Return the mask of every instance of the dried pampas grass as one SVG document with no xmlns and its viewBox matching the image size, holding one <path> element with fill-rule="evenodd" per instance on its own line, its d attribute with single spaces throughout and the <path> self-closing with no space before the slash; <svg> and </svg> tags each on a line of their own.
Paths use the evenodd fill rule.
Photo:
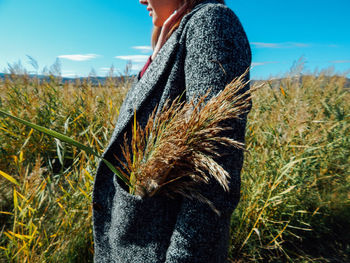
<svg viewBox="0 0 350 263">
<path fill-rule="evenodd" d="M 194 186 L 200 183 L 208 183 L 211 177 L 218 181 L 223 188 L 228 191 L 228 180 L 230 176 L 213 158 L 220 156 L 217 146 L 235 147 L 244 150 L 244 144 L 227 137 L 220 136 L 220 132 L 231 128 L 222 126 L 225 120 L 239 119 L 242 114 L 248 111 L 251 104 L 250 90 L 243 92 L 244 88 L 248 83 L 243 81 L 247 72 L 227 85 L 220 93 L 208 100 L 210 90 L 196 102 L 180 102 L 180 97 L 171 102 L 167 102 L 157 115 L 155 108 L 143 130 L 137 122 L 135 115 L 130 146 L 125 133 L 122 152 L 126 162 L 122 162 L 116 157 L 121 164 L 119 171 L 131 181 L 130 193 L 144 197 L 162 194 L 171 197 L 179 194 L 191 198 L 195 198 L 210 205 L 215 210 L 212 203 L 195 190 Z M 128 175 L 121 168 L 122 166 Z"/>
</svg>

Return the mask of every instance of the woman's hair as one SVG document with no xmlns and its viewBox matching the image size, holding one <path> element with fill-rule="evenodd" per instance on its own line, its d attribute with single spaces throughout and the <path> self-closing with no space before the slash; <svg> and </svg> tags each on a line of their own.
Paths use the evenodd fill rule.
<svg viewBox="0 0 350 263">
<path fill-rule="evenodd" d="M 174 31 L 179 25 L 183 16 L 187 14 L 198 4 L 204 1 L 205 0 L 182 0 L 182 4 L 187 3 L 188 6 L 187 9 L 182 16 L 182 17 L 179 18 L 178 22 L 174 24 L 174 25 L 169 32 L 167 36 L 168 39 Z M 154 26 L 153 29 L 151 42 L 153 48 L 155 47 L 161 32 L 161 27 Z M 222 4 L 226 4 L 224 0 L 215 0 L 218 2 Z"/>
</svg>

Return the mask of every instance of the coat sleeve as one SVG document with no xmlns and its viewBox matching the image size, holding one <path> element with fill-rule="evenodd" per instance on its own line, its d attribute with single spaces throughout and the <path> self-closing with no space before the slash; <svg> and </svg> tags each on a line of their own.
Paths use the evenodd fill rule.
<svg viewBox="0 0 350 263">
<path fill-rule="evenodd" d="M 242 74 L 250 66 L 251 58 L 248 41 L 239 21 L 232 11 L 222 5 L 212 5 L 203 8 L 193 15 L 188 22 L 188 27 L 186 35 L 186 55 L 184 67 L 187 100 L 195 99 L 204 94 L 211 87 L 211 97 L 224 88 L 233 78 Z M 227 258 L 229 242 L 230 220 L 231 215 L 239 200 L 240 190 L 240 173 L 243 161 L 243 151 L 220 147 L 223 156 L 216 160 L 228 171 L 231 177 L 229 184 L 230 192 L 225 192 L 217 182 L 213 180 L 208 184 L 199 186 L 200 193 L 210 200 L 221 213 L 219 217 L 209 206 L 196 200 L 184 198 L 182 202 L 175 226 L 166 255 L 166 263 L 213 262 L 217 263 L 226 262 Z M 244 142 L 246 115 L 239 121 L 233 121 L 229 123 L 234 130 L 222 135 Z"/>
</svg>

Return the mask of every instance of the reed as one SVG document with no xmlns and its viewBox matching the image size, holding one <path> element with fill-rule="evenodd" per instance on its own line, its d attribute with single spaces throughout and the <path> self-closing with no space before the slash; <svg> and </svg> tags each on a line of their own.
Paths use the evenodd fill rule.
<svg viewBox="0 0 350 263">
<path fill-rule="evenodd" d="M 159 194 L 174 197 L 178 194 L 191 198 L 195 198 L 210 205 L 215 212 L 220 213 L 209 200 L 196 191 L 195 186 L 201 183 L 208 183 L 211 178 L 218 181 L 225 191 L 229 190 L 228 184 L 229 174 L 214 159 L 220 156 L 219 146 L 234 147 L 244 150 L 244 143 L 220 135 L 221 131 L 231 129 L 223 124 L 227 121 L 232 121 L 239 118 L 248 111 L 250 105 L 250 90 L 244 92 L 247 84 L 243 81 L 247 72 L 226 86 L 220 93 L 208 100 L 209 91 L 195 102 L 181 102 L 179 97 L 172 102 L 168 101 L 156 115 L 156 107 L 143 130 L 137 122 L 135 113 L 130 146 L 126 134 L 122 151 L 125 160 L 124 164 L 116 157 L 122 165 L 119 170 L 123 173 L 122 167 L 128 173 L 123 176 L 130 178 L 130 193 L 144 197 Z"/>
<path fill-rule="evenodd" d="M 87 262 L 92 258 L 91 199 L 93 176 L 97 161 L 96 157 L 86 152 L 81 152 L 67 144 L 51 138 L 9 118 L 0 118 L 0 169 L 9 178 L 13 178 L 17 184 L 0 176 L 0 245 L 0 262 L 80 262 Z M 88 81 L 61 84 L 58 78 L 52 77 L 48 82 L 13 74 L 1 82 L 0 87 L 1 96 L 0 101 L 1 109 L 14 115 L 57 131 L 77 141 L 81 141 L 100 155 L 108 141 L 110 131 L 113 130 L 120 106 L 130 84 L 130 80 L 109 79 L 105 85 L 94 86 Z"/>
<path fill-rule="evenodd" d="M 299 79 L 288 77 L 281 80 L 271 80 L 253 94 L 253 107 L 248 117 L 245 160 L 242 172 L 241 201 L 231 217 L 231 237 L 229 257 L 231 261 L 257 262 L 349 262 L 350 242 L 350 194 L 350 142 L 349 137 L 350 95 L 346 85 L 346 78 L 327 73 L 319 72 Z M 1 118 L 0 123 L 0 247 L 0 262 L 92 262 L 93 248 L 91 219 L 92 211 L 90 207 L 93 178 L 98 160 L 94 155 L 79 151 L 65 143 L 54 140 L 8 118 Z M 131 82 L 112 79 L 104 85 L 94 86 L 88 82 L 62 84 L 54 77 L 49 81 L 41 82 L 24 76 L 14 75 L 4 80 L 0 80 L 0 108 L 14 115 L 57 131 L 85 144 L 100 155 L 106 146 L 113 129 L 123 98 Z"/>
<path fill-rule="evenodd" d="M 136 112 L 134 116 L 134 123 L 131 136 L 131 146 L 129 146 L 126 134 L 124 136 L 124 145 L 121 149 L 126 162 L 119 161 L 128 174 L 121 169 L 117 169 L 109 162 L 91 148 L 63 134 L 12 115 L 0 109 L 0 115 L 10 118 L 18 122 L 77 148 L 88 154 L 98 157 L 119 177 L 130 187 L 130 193 L 142 196 L 152 196 L 160 192 L 173 198 L 176 193 L 184 196 L 197 199 L 208 204 L 217 214 L 221 214 L 211 202 L 192 187 L 200 183 L 209 183 L 211 177 L 218 181 L 225 191 L 229 191 L 228 182 L 229 174 L 213 159 L 220 156 L 218 145 L 227 147 L 231 146 L 244 150 L 244 144 L 228 137 L 220 136 L 220 132 L 231 129 L 224 126 L 225 121 L 233 121 L 248 113 L 251 104 L 250 99 L 250 90 L 244 92 L 247 83 L 242 82 L 248 73 L 248 69 L 243 75 L 235 79 L 220 92 L 206 103 L 211 90 L 199 98 L 197 104 L 193 101 L 186 103 L 180 101 L 180 97 L 176 98 L 173 102 L 167 101 L 157 114 L 155 108 L 148 121 L 144 130 L 140 126 L 136 120 Z M 4 173 L 4 177 L 12 182 L 16 181 L 10 176 Z"/>
</svg>

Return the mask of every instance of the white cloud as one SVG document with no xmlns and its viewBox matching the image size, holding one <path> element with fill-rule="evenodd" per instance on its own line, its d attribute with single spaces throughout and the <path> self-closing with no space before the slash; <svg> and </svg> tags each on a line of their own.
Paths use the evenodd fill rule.
<svg viewBox="0 0 350 263">
<path fill-rule="evenodd" d="M 141 51 L 141 53 L 151 53 L 153 50 L 151 46 L 135 46 L 131 48 Z"/>
<path fill-rule="evenodd" d="M 275 43 L 257 42 L 251 42 L 251 44 L 258 48 L 293 48 L 308 47 L 311 45 L 307 43 L 291 42 Z"/>
<path fill-rule="evenodd" d="M 286 43 L 287 46 L 289 44 L 290 46 L 299 47 L 309 47 L 310 45 L 311 44 L 304 43 L 290 42 L 292 43 Z"/>
<path fill-rule="evenodd" d="M 254 66 L 252 67 L 256 66 L 260 66 L 265 64 L 267 63 L 261 62 L 255 62 L 251 63 L 251 66 Z"/>
<path fill-rule="evenodd" d="M 112 69 L 107 67 L 101 67 L 103 68 L 99 68 L 99 70 L 104 72 L 108 72 Z"/>
<path fill-rule="evenodd" d="M 113 71 L 111 67 L 102 67 L 100 68 L 99 69 L 100 74 L 107 74 L 114 73 L 118 72 L 118 69 L 114 68 L 113 67 Z"/>
<path fill-rule="evenodd" d="M 133 63 L 145 63 L 149 57 L 148 55 L 128 55 L 126 56 L 115 56 L 115 58 L 123 60 L 131 61 Z"/>
<path fill-rule="evenodd" d="M 350 60 L 333 60 L 335 61 L 330 61 L 330 63 L 338 64 L 341 63 L 350 63 Z"/>
<path fill-rule="evenodd" d="M 77 74 L 73 73 L 65 73 L 67 74 L 62 74 L 62 77 L 69 78 L 74 78 L 78 76 Z"/>
<path fill-rule="evenodd" d="M 93 59 L 98 57 L 98 55 L 94 54 L 74 54 L 70 55 L 61 55 L 57 57 L 59 58 L 75 61 L 85 61 Z"/>
<path fill-rule="evenodd" d="M 275 64 L 280 62 L 274 61 L 267 61 L 265 62 L 254 62 L 251 64 L 253 67 L 258 66 L 260 66 L 268 64 Z"/>
<path fill-rule="evenodd" d="M 252 42 L 251 44 L 257 47 L 268 48 L 278 48 L 278 44 L 274 43 L 270 43 L 256 42 Z"/>
<path fill-rule="evenodd" d="M 140 71 L 144 66 L 144 64 L 132 64 L 131 70 L 138 71 Z"/>
</svg>

